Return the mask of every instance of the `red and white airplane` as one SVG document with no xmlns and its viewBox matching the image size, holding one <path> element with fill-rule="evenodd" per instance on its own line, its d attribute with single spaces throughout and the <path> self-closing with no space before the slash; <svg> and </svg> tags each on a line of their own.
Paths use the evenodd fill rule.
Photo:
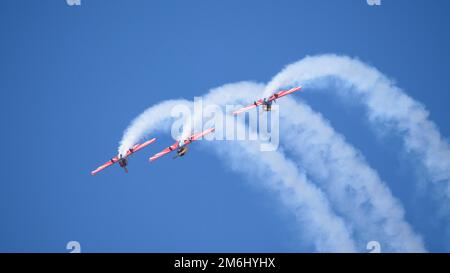
<svg viewBox="0 0 450 273">
<path fill-rule="evenodd" d="M 197 140 L 210 133 L 214 132 L 215 128 L 210 128 L 200 133 L 194 134 L 188 138 L 184 140 L 181 140 L 176 142 L 172 145 L 166 148 L 162 151 L 149 158 L 150 161 L 153 161 L 175 150 L 176 150 L 177 154 L 174 158 L 181 157 L 185 155 L 187 153 L 188 149 L 187 145 Z"/>
<path fill-rule="evenodd" d="M 111 159 L 111 160 L 100 166 L 95 170 L 91 172 L 91 175 L 94 175 L 108 167 L 118 162 L 120 167 L 121 167 L 125 170 L 126 174 L 128 171 L 127 167 L 128 163 L 128 157 L 135 153 L 136 152 L 142 149 L 156 141 L 156 137 L 151 139 L 141 144 L 137 144 L 128 150 L 125 156 L 122 156 L 122 154 L 120 154 Z"/>
<path fill-rule="evenodd" d="M 287 90 L 283 90 L 273 94 L 267 98 L 260 99 L 256 101 L 252 104 L 242 108 L 233 112 L 233 115 L 237 115 L 241 113 L 245 112 L 253 108 L 263 105 L 263 110 L 266 111 L 271 111 L 271 107 L 273 102 L 282 97 L 290 94 L 300 90 L 303 88 L 301 87 L 297 87 Z"/>
</svg>

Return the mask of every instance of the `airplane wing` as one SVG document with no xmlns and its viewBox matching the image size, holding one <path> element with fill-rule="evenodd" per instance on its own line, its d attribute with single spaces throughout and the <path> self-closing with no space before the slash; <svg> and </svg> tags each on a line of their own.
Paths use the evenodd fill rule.
<svg viewBox="0 0 450 273">
<path fill-rule="evenodd" d="M 282 97 L 290 94 L 300 90 L 303 88 L 301 87 L 297 87 L 287 90 L 280 91 L 276 93 L 269 97 L 268 101 L 272 101 L 278 99 Z"/>
<path fill-rule="evenodd" d="M 156 138 L 153 138 L 141 144 L 137 144 L 132 147 L 132 148 L 127 151 L 126 157 L 127 157 L 136 152 L 146 147 L 156 141 Z"/>
<path fill-rule="evenodd" d="M 136 152 L 144 148 L 152 143 L 156 141 L 156 138 L 153 138 L 141 144 L 137 144 L 133 146 L 129 151 L 128 149 L 126 156 L 124 157 L 127 157 Z M 95 170 L 91 172 L 91 175 L 94 175 L 108 167 L 113 165 L 119 161 L 119 157 L 117 156 L 114 157 L 114 158 L 100 166 Z"/>
<path fill-rule="evenodd" d="M 176 150 L 179 146 L 179 142 L 177 141 L 172 145 L 166 148 L 162 151 L 149 158 L 150 161 L 153 161 L 169 153 L 174 150 Z"/>
<path fill-rule="evenodd" d="M 259 99 L 261 100 L 256 101 L 252 104 L 244 107 L 240 109 L 235 111 L 231 114 L 236 115 L 237 115 L 241 113 L 245 112 L 251 109 L 261 105 L 263 104 L 263 99 Z"/>
<path fill-rule="evenodd" d="M 276 93 L 272 95 L 268 98 L 269 103 L 270 102 L 277 99 L 295 92 L 300 90 L 303 88 L 301 87 L 297 87 L 287 90 L 283 90 Z M 245 112 L 251 109 L 259 106 L 262 105 L 264 100 L 263 99 L 259 99 L 261 100 L 256 101 L 252 104 L 235 111 L 234 113 L 233 111 L 233 115 L 237 115 L 241 113 Z"/>
<path fill-rule="evenodd" d="M 91 172 L 91 175 L 94 175 L 108 167 L 113 165 L 114 164 L 119 160 L 117 156 L 111 159 L 111 160 L 100 166 L 95 170 Z"/>
<path fill-rule="evenodd" d="M 200 133 L 195 134 L 190 137 L 186 140 L 184 141 L 186 145 L 192 143 L 192 142 L 197 140 L 206 135 L 215 131 L 215 128 L 210 128 Z"/>
<path fill-rule="evenodd" d="M 172 145 L 166 148 L 162 151 L 156 154 L 149 159 L 151 162 L 179 148 L 179 140 Z M 195 134 L 189 137 L 188 139 L 184 140 L 184 144 L 187 145 L 191 143 L 212 132 L 214 132 L 215 128 L 210 128 L 200 133 Z"/>
</svg>

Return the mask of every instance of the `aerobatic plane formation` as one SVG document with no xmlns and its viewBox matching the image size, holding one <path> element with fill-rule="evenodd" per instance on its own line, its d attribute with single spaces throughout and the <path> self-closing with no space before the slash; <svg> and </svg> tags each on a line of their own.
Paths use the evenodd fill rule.
<svg viewBox="0 0 450 273">
<path fill-rule="evenodd" d="M 204 131 L 196 133 L 185 139 L 181 139 L 170 146 L 150 157 L 148 161 L 152 162 L 167 154 L 171 153 L 172 151 L 176 151 L 176 154 L 173 159 L 184 156 L 188 151 L 188 145 L 215 131 L 215 128 L 210 128 Z M 124 169 L 127 174 L 128 170 L 127 168 L 128 164 L 128 160 L 130 156 L 148 146 L 156 141 L 156 137 L 140 144 L 136 144 L 127 151 L 125 155 L 119 154 L 108 161 L 90 173 L 91 175 L 95 175 L 118 162 L 120 167 Z M 268 97 L 257 100 L 251 104 L 235 111 L 231 114 L 237 115 L 259 106 L 262 106 L 263 111 L 268 112 L 272 110 L 272 105 L 277 99 L 293 93 L 302 89 L 302 87 L 296 87 L 288 90 L 282 90 L 275 93 Z"/>
</svg>

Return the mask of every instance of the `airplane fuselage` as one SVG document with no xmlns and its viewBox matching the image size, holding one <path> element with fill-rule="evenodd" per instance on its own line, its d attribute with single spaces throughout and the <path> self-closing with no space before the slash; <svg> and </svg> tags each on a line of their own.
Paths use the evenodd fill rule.
<svg viewBox="0 0 450 273">
<path fill-rule="evenodd" d="M 263 104 L 263 110 L 266 111 L 271 111 L 271 109 L 273 101 L 269 101 L 268 99 L 264 99 Z"/>
<path fill-rule="evenodd" d="M 126 171 L 124 172 L 128 173 L 127 164 L 128 166 L 128 160 L 126 158 L 120 157 L 119 161 L 118 162 L 120 167 L 121 167 Z"/>
<path fill-rule="evenodd" d="M 120 166 L 121 167 L 126 167 L 128 163 L 128 162 L 126 158 L 121 158 L 121 160 L 120 158 L 118 162 Z"/>
<path fill-rule="evenodd" d="M 183 156 L 187 153 L 188 149 L 188 147 L 187 146 L 184 146 L 180 147 L 177 151 L 177 155 L 181 157 L 182 156 Z"/>
</svg>

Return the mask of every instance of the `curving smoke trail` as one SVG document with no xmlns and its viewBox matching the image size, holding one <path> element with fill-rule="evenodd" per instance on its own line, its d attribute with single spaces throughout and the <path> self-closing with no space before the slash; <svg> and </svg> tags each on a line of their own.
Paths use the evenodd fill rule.
<svg viewBox="0 0 450 273">
<path fill-rule="evenodd" d="M 301 225 L 302 231 L 306 231 L 318 251 L 354 251 L 361 248 L 354 246 L 373 239 L 382 241 L 386 251 L 409 251 L 418 252 L 425 251 L 422 240 L 405 221 L 403 208 L 374 170 L 365 161 L 362 155 L 348 143 L 320 115 L 304 104 L 296 102 L 290 98 L 280 100 L 280 104 L 290 111 L 292 115 L 282 115 L 282 139 L 289 143 L 302 143 L 303 145 L 288 146 L 294 149 L 290 154 L 297 162 L 291 161 L 282 151 L 262 153 L 247 142 L 235 142 L 226 146 L 209 144 L 220 154 L 226 154 L 232 167 L 244 159 L 259 169 L 262 178 L 267 178 L 267 186 L 279 192 L 284 203 L 295 212 Z M 367 107 L 371 121 L 394 124 L 396 130 L 403 134 L 407 150 L 419 154 L 433 181 L 440 181 L 448 188 L 450 157 L 448 145 L 442 138 L 433 123 L 427 119 L 428 115 L 424 107 L 407 96 L 378 71 L 354 59 L 333 55 L 325 55 L 316 57 L 308 57 L 287 67 L 281 72 L 266 86 L 249 82 L 227 85 L 214 89 L 204 97 L 205 103 L 227 104 L 244 103 L 269 94 L 282 87 L 300 85 L 310 89 L 334 83 L 333 79 L 340 79 L 345 85 L 340 94 L 345 95 L 351 94 L 362 100 Z M 125 151 L 148 133 L 167 129 L 172 118 L 169 114 L 172 107 L 181 103 L 192 107 L 193 103 L 185 100 L 163 102 L 148 109 L 134 121 L 125 132 L 119 151 Z M 307 179 L 304 170 L 323 188 L 323 192 Z M 192 132 L 192 123 L 185 126 L 183 136 Z M 194 117 L 195 121 L 204 117 Z M 330 202 L 335 212 L 330 208 Z"/>
<path fill-rule="evenodd" d="M 379 241 L 383 246 L 384 251 L 419 252 L 425 251 L 421 237 L 416 235 L 404 218 L 404 212 L 402 206 L 392 194 L 386 184 L 381 180 L 376 171 L 371 168 L 357 150 L 345 141 L 344 137 L 334 131 L 327 121 L 305 104 L 295 102 L 292 98 L 287 98 L 280 103 L 281 113 L 281 143 L 299 143 L 295 145 L 287 145 L 291 152 L 291 156 L 295 159 L 299 166 L 306 169 L 311 176 L 321 187 L 327 195 L 334 209 L 347 220 L 351 229 L 355 230 L 355 239 L 360 242 L 367 242 L 373 240 Z M 281 111 L 288 108 L 290 111 Z"/>
<path fill-rule="evenodd" d="M 234 142 L 235 145 L 225 142 L 220 145 L 210 145 L 216 150 L 218 155 L 226 155 L 225 158 L 231 166 L 244 159 L 256 168 L 261 181 L 265 181 L 265 186 L 279 193 L 283 203 L 289 207 L 303 225 L 301 238 L 314 246 L 316 250 L 326 252 L 353 252 L 357 249 L 349 231 L 346 227 L 344 221 L 333 212 L 326 197 L 321 190 L 308 180 L 304 174 L 299 173 L 293 162 L 288 159 L 280 152 L 272 152 L 266 155 L 260 155 L 258 144 L 247 142 Z M 183 100 L 164 102 L 149 108 L 134 120 L 127 129 L 121 142 L 121 149 L 125 151 L 135 142 L 150 132 L 161 131 L 160 125 L 169 123 L 173 119 L 170 114 L 173 107 L 178 103 L 190 106 L 192 102 Z M 263 85 L 247 82 L 229 84 L 214 89 L 208 94 L 204 96 L 204 101 L 208 103 L 232 104 L 242 101 L 247 101 L 261 94 L 264 89 Z M 191 130 L 192 126 L 188 125 L 186 130 Z M 246 127 L 241 122 L 237 126 Z M 192 117 L 197 120 L 200 117 Z"/>
<path fill-rule="evenodd" d="M 215 145 L 211 142 L 210 147 L 215 147 L 216 154 L 229 159 L 229 163 L 234 171 L 246 176 L 250 180 L 257 178 L 260 183 L 264 186 L 279 193 L 283 203 L 296 217 L 301 229 L 299 237 L 306 243 L 311 244 L 318 252 L 356 252 L 358 248 L 352 237 L 352 234 L 341 217 L 339 217 L 334 213 L 326 196 L 321 190 L 308 180 L 305 174 L 300 172 L 294 162 L 286 158 L 284 154 L 278 151 L 261 154 L 258 143 L 254 143 L 247 141 L 240 141 L 225 145 Z M 249 162 L 252 167 L 252 173 L 250 174 L 247 169 L 242 169 L 242 162 Z M 238 126 L 245 126 L 243 123 L 239 122 Z M 249 133 L 254 134 L 254 130 Z"/>
<path fill-rule="evenodd" d="M 125 155 L 127 150 L 128 150 L 135 144 L 139 142 L 150 133 L 156 133 L 157 131 L 161 131 L 170 127 L 171 124 L 170 109 L 178 105 L 184 105 L 188 106 L 192 103 L 188 101 L 179 99 L 181 100 L 170 100 L 164 101 L 156 105 L 149 108 L 142 113 L 132 121 L 125 131 L 119 145 L 118 154 Z"/>
<path fill-rule="evenodd" d="M 330 55 L 322 55 L 305 58 L 288 66 L 273 78 L 267 86 L 265 93 L 267 94 L 276 89 L 285 86 L 301 84 L 310 88 L 333 84 L 332 80 L 339 80 L 347 87 L 337 93 L 344 96 L 351 95 L 355 96 L 365 105 L 371 122 L 384 125 L 387 130 L 394 130 L 403 137 L 405 147 L 407 151 L 417 155 L 427 171 L 431 181 L 436 184 L 447 200 L 450 196 L 450 147 L 440 134 L 436 125 L 428 119 L 429 114 L 423 105 L 408 96 L 390 80 L 376 69 L 365 64 L 358 60 L 344 56 Z"/>
</svg>

